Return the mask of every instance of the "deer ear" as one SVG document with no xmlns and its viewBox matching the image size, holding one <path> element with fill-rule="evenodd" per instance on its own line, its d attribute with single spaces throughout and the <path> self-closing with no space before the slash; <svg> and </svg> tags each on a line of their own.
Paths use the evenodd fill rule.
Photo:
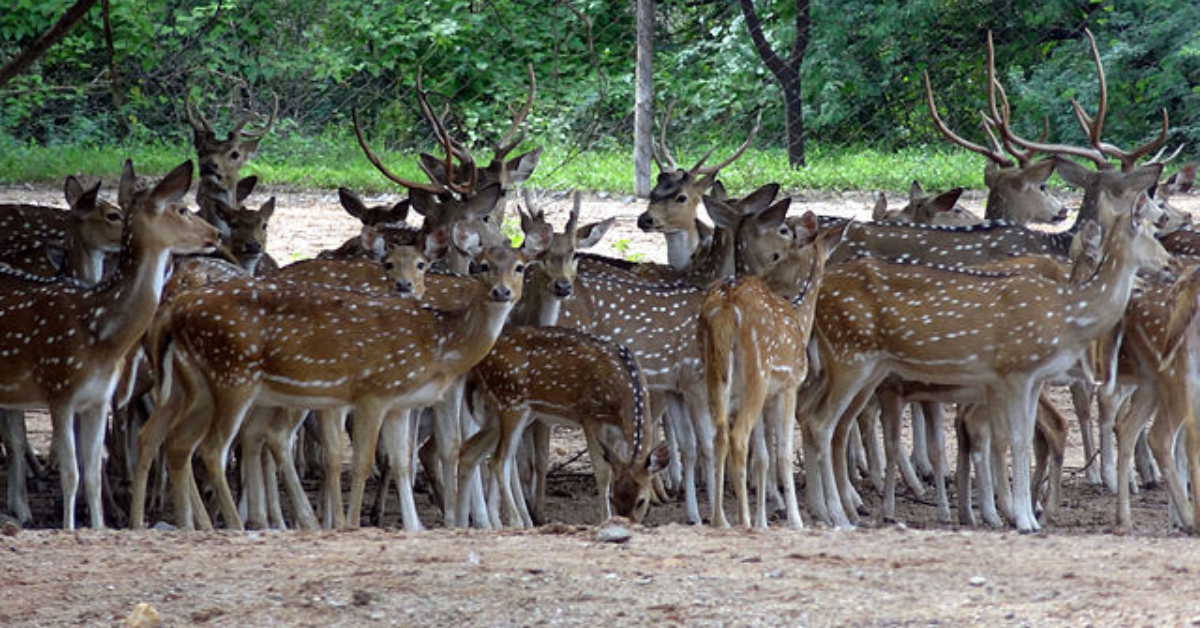
<svg viewBox="0 0 1200 628">
<path fill-rule="evenodd" d="M 123 163 L 122 172 L 118 187 L 118 204 L 122 209 L 127 211 L 131 208 L 131 204 L 137 192 L 137 179 L 132 162 L 128 159 Z"/>
<path fill-rule="evenodd" d="M 914 180 L 910 186 L 909 195 L 910 199 L 909 201 L 910 205 L 915 204 L 918 199 L 924 194 L 923 189 L 918 180 Z"/>
<path fill-rule="evenodd" d="M 508 178 L 506 185 L 511 186 L 523 183 L 528 180 L 537 166 L 542 152 L 542 148 L 537 148 L 508 161 L 505 166 Z"/>
<path fill-rule="evenodd" d="M 794 230 L 793 237 L 796 242 L 801 246 L 805 245 L 813 241 L 819 230 L 819 219 L 815 213 L 810 210 L 801 215 L 792 225 Z"/>
<path fill-rule="evenodd" d="M 1043 159 L 1026 168 L 1025 172 L 1028 176 L 1027 180 L 1040 185 L 1049 179 L 1054 172 L 1056 163 L 1054 159 Z"/>
<path fill-rule="evenodd" d="M 354 218 L 361 220 L 366 213 L 367 208 L 361 199 L 355 192 L 343 187 L 338 187 L 338 195 L 340 203 L 346 212 Z"/>
<path fill-rule="evenodd" d="M 709 196 L 724 201 L 728 199 L 728 194 L 725 187 L 720 180 L 714 182 L 711 188 Z"/>
<path fill-rule="evenodd" d="M 468 215 L 480 216 L 491 213 L 496 207 L 502 193 L 502 188 L 498 185 L 491 185 L 481 190 L 476 192 L 476 194 L 466 201 L 464 209 Z"/>
<path fill-rule="evenodd" d="M 179 165 L 166 175 L 153 189 L 152 196 L 159 208 L 168 203 L 180 202 L 190 189 L 193 174 L 193 163 L 189 160 Z"/>
<path fill-rule="evenodd" d="M 95 208 L 98 200 L 98 193 L 101 185 L 98 180 L 91 188 L 84 189 L 74 177 L 68 177 L 67 189 L 68 202 L 72 211 L 79 212 L 89 212 Z M 73 200 L 70 188 L 71 180 L 80 188 L 74 191 Z"/>
<path fill-rule="evenodd" d="M 872 220 L 877 221 L 884 221 L 887 217 L 887 201 L 886 196 L 883 192 L 879 192 L 872 210 Z"/>
<path fill-rule="evenodd" d="M 1057 155 L 1053 160 L 1055 164 L 1055 168 L 1061 178 L 1068 184 L 1075 187 L 1082 188 L 1086 187 L 1090 179 L 1094 172 L 1071 160 Z"/>
<path fill-rule="evenodd" d="M 473 257 L 482 252 L 482 238 L 475 227 L 463 222 L 453 224 L 451 231 L 452 240 L 454 245 L 458 250 L 467 255 Z"/>
<path fill-rule="evenodd" d="M 1148 190 L 1156 186 L 1158 180 L 1162 172 L 1163 164 L 1158 163 L 1153 163 L 1138 168 L 1127 174 L 1121 182 L 1120 187 L 1124 192 L 1128 192 L 1132 191 L 1139 192 Z"/>
<path fill-rule="evenodd" d="M 243 202 L 251 195 L 259 180 L 255 174 L 241 179 L 238 181 L 236 191 L 236 199 L 239 204 Z"/>
<path fill-rule="evenodd" d="M 705 206 L 707 212 L 716 227 L 724 229 L 731 229 L 736 226 L 741 216 L 740 212 L 736 210 L 727 203 L 707 195 L 703 195 L 702 200 Z"/>
<path fill-rule="evenodd" d="M 597 244 L 615 223 L 615 217 L 611 217 L 604 220 L 588 224 L 576 230 L 576 249 L 587 249 Z"/>
<path fill-rule="evenodd" d="M 609 445 L 602 440 L 597 440 L 600 446 L 603 460 L 611 467 L 616 467 L 622 461 L 616 454 L 609 446 Z"/>
<path fill-rule="evenodd" d="M 360 239 L 362 247 L 373 259 L 378 261 L 383 259 L 387 252 L 386 242 L 383 234 L 377 227 L 368 225 L 362 228 Z"/>
<path fill-rule="evenodd" d="M 536 258 L 541 256 L 548 248 L 551 242 L 553 235 L 553 226 L 547 223 L 539 223 L 531 220 L 527 228 L 523 229 L 525 236 L 522 247 L 529 258 Z"/>
<path fill-rule="evenodd" d="M 276 207 L 276 197 L 271 197 L 259 208 L 259 213 L 261 218 L 264 222 L 270 220 Z"/>
<path fill-rule="evenodd" d="M 818 236 L 822 243 L 826 259 L 830 256 L 835 249 L 844 241 L 851 221 L 847 220 L 824 229 Z"/>
<path fill-rule="evenodd" d="M 671 459 L 670 450 L 666 443 L 659 443 L 650 453 L 646 460 L 647 472 L 652 476 L 659 473 L 668 468 Z"/>
<path fill-rule="evenodd" d="M 790 197 L 785 197 L 768 208 L 755 216 L 755 221 L 761 231 L 776 228 L 784 222 L 792 200 Z M 815 222 L 816 218 L 814 213 L 813 219 Z"/>
<path fill-rule="evenodd" d="M 779 185 L 775 183 L 771 183 L 763 186 L 748 195 L 736 204 L 742 215 L 752 215 L 759 214 L 770 205 L 777 195 L 779 190 Z"/>
<path fill-rule="evenodd" d="M 444 163 L 439 159 L 427 153 L 420 153 L 418 157 L 418 165 L 430 178 L 433 181 L 444 183 L 445 176 Z"/>
<path fill-rule="evenodd" d="M 241 150 L 244 156 L 244 160 L 247 160 L 255 153 L 260 142 L 265 136 L 259 136 L 241 140 L 239 144 Z"/>
<path fill-rule="evenodd" d="M 927 205 L 927 209 L 932 213 L 940 213 L 952 210 L 960 197 L 964 192 L 963 188 L 954 188 L 931 199 Z"/>
<path fill-rule="evenodd" d="M 424 253 L 427 259 L 432 262 L 442 259 L 447 254 L 449 247 L 449 239 L 447 235 L 447 228 L 444 226 L 435 230 L 427 236 L 425 244 Z"/>
<path fill-rule="evenodd" d="M 410 189 L 409 194 L 410 208 L 418 214 L 427 218 L 433 215 L 440 215 L 441 211 L 441 203 L 435 194 L 426 190 L 416 189 Z"/>
<path fill-rule="evenodd" d="M 407 217 L 410 207 L 410 199 L 402 199 L 393 205 L 391 209 L 388 211 L 389 217 L 388 222 L 397 223 L 404 223 L 407 221 Z"/>
<path fill-rule="evenodd" d="M 69 176 L 65 178 L 64 187 L 64 195 L 69 206 L 73 208 L 75 207 L 80 196 L 84 193 L 84 189 L 81 183 L 73 176 Z"/>
</svg>

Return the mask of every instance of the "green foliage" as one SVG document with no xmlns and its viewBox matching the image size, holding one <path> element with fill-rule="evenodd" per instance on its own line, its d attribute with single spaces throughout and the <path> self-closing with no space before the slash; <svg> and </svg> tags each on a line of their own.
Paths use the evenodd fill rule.
<svg viewBox="0 0 1200 628">
<path fill-rule="evenodd" d="M 358 108 L 372 144 L 402 171 L 418 176 L 408 157 L 414 149 L 430 150 L 433 135 L 416 108 L 411 89 L 419 66 L 435 107 L 447 106 L 450 131 L 482 157 L 504 132 L 525 95 L 527 62 L 537 71 L 538 95 L 525 145 L 549 147 L 535 183 L 622 191 L 632 184 L 626 138 L 631 136 L 634 50 L 633 3 L 598 0 L 425 0 L 421 2 L 389 0 L 132 0 L 111 3 L 115 59 L 123 105 L 114 104 L 98 7 L 28 73 L 0 89 L 0 179 L 55 169 L 52 164 L 18 163 L 16 155 L 37 155 L 32 146 L 61 146 L 78 171 L 114 154 L 113 147 L 149 147 L 146 160 L 181 159 L 189 154 L 190 135 L 180 116 L 189 94 L 222 131 L 245 112 L 267 110 L 271 91 L 280 94 L 282 118 L 253 165 L 263 176 L 315 185 L 385 185 L 361 157 L 349 131 L 350 110 Z M 932 128 L 921 90 L 921 72 L 929 70 L 943 115 L 955 129 L 981 142 L 977 113 L 985 104 L 983 71 L 986 31 L 995 31 L 997 62 L 1020 132 L 1035 136 L 1042 116 L 1050 116 L 1054 140 L 1082 142 L 1068 99 L 1095 110 L 1096 82 L 1082 28 L 1095 32 L 1108 75 L 1110 112 L 1104 137 L 1120 145 L 1137 144 L 1156 131 L 1159 108 L 1170 111 L 1173 143 L 1194 147 L 1200 135 L 1200 4 L 1190 0 L 819 0 L 812 3 L 813 29 L 802 74 L 811 168 L 794 174 L 777 159 L 785 138 L 781 92 L 752 49 L 738 3 L 661 0 L 656 4 L 655 79 L 659 104 L 677 101 L 669 138 L 678 158 L 697 158 L 705 146 L 737 144 L 756 111 L 764 111 L 758 159 L 744 159 L 731 178 L 777 176 L 801 187 L 859 180 L 890 187 L 913 173 L 891 174 L 847 155 L 894 154 L 888 164 L 922 159 L 924 145 L 948 147 Z M 9 0 L 0 14 L 0 60 L 12 57 L 57 19 L 72 0 Z M 784 53 L 794 33 L 794 0 L 755 0 L 771 42 Z M 963 178 L 937 154 L 916 169 L 924 177 Z"/>
<path fill-rule="evenodd" d="M 636 263 L 644 261 L 646 257 L 646 252 L 636 252 L 631 250 L 631 240 L 624 238 L 614 242 L 612 246 L 625 260 Z"/>
</svg>

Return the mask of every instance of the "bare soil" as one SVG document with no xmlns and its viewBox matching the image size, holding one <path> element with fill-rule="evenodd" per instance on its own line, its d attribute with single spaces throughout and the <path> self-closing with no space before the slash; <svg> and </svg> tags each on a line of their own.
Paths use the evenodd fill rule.
<svg viewBox="0 0 1200 628">
<path fill-rule="evenodd" d="M 898 504 L 899 525 L 870 523 L 858 530 L 724 531 L 685 526 L 681 503 L 653 507 L 645 526 L 628 526 L 633 537 L 623 544 L 598 541 L 599 504 L 586 459 L 572 460 L 583 448 L 577 433 L 558 430 L 553 448 L 558 464 L 550 488 L 549 515 L 557 523 L 532 531 L 396 531 L 394 514 L 383 527 L 351 532 L 215 532 L 7 530 L 0 537 L 0 625 L 124 625 L 138 604 L 149 604 L 166 625 L 444 626 L 589 625 L 616 620 L 654 625 L 746 626 L 905 625 L 1200 625 L 1195 571 L 1200 569 L 1200 545 L 1170 527 L 1163 490 L 1144 489 L 1134 497 L 1134 532 L 1112 534 L 1115 498 L 1084 481 L 1082 452 L 1075 433 L 1068 450 L 1063 509 L 1047 532 L 1034 535 L 937 525 L 930 494 L 918 497 L 903 489 Z M 357 224 L 339 209 L 333 192 L 274 190 L 280 200 L 268 249 L 281 262 L 308 256 L 357 234 Z M 612 244 L 627 239 L 626 252 L 645 252 L 647 260 L 664 260 L 660 237 L 639 233 L 633 224 L 643 205 L 630 199 L 593 198 L 585 202 L 584 221 L 616 215 L 617 227 L 597 251 L 620 256 Z M 817 195 L 799 199 L 800 207 L 869 218 L 870 194 Z M 56 478 L 34 483 L 37 526 L 54 526 L 59 519 Z M 0 200 L 61 204 L 59 191 L 40 187 L 0 188 Z M 31 438 L 42 453 L 48 449 L 49 426 L 43 415 L 30 418 Z M 417 495 L 424 524 L 435 527 L 440 519 L 425 495 Z M 569 202 L 565 196 L 545 198 L 554 217 L 563 222 Z M 869 488 L 863 494 L 874 512 L 879 498 Z M 1055 403 L 1069 412 L 1066 396 L 1056 390 Z M 978 209 L 980 195 L 968 194 L 967 205 Z"/>
</svg>

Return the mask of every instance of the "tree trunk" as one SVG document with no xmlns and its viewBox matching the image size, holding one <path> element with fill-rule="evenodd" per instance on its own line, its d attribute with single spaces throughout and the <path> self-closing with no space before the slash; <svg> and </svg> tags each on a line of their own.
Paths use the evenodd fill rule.
<svg viewBox="0 0 1200 628">
<path fill-rule="evenodd" d="M 782 85 L 783 89 L 786 115 L 787 137 L 787 149 L 789 165 L 794 168 L 800 168 L 805 166 L 805 144 L 801 86 L 798 74 L 794 74 L 793 80 Z"/>
<path fill-rule="evenodd" d="M 637 51 L 636 55 L 634 144 L 635 194 L 639 197 L 649 197 L 652 177 L 653 105 L 652 45 L 653 33 L 653 0 L 636 0 L 636 29 Z"/>
<path fill-rule="evenodd" d="M 77 0 L 56 23 L 35 40 L 23 51 L 0 68 L 0 87 L 26 70 L 51 47 L 59 42 L 90 9 L 99 0 Z"/>
</svg>

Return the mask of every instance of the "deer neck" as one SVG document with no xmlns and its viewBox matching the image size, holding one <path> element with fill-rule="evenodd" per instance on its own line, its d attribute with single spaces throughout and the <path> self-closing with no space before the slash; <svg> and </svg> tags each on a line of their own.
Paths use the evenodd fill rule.
<svg viewBox="0 0 1200 628">
<path fill-rule="evenodd" d="M 484 358 L 490 351 L 501 332 L 513 306 L 512 302 L 495 302 L 487 297 L 482 297 L 466 309 L 457 312 L 441 313 L 440 324 L 437 333 L 438 354 L 442 357 L 438 362 L 439 368 L 455 372 L 465 372 Z"/>
<path fill-rule="evenodd" d="M 196 197 L 200 217 L 219 229 L 222 242 L 227 242 L 231 232 L 230 225 L 221 217 L 220 213 L 216 208 L 216 200 L 221 198 L 229 207 L 235 207 L 235 195 L 233 191 L 208 177 L 203 177 L 197 186 Z"/>
<path fill-rule="evenodd" d="M 69 229 L 66 237 L 65 246 L 65 258 L 63 269 L 65 274 L 76 279 L 85 284 L 92 285 L 99 283 L 103 275 L 103 267 L 105 254 L 103 250 L 86 246 L 81 242 L 78 235 Z"/>
<path fill-rule="evenodd" d="M 112 278 L 89 291 L 86 297 L 89 301 L 87 328 L 92 335 L 93 344 L 114 349 L 117 355 L 125 355 L 141 337 L 151 323 L 162 295 L 170 253 L 166 246 L 152 246 L 139 237 L 137 228 L 131 222 L 126 224 L 127 240 L 122 249 L 116 270 Z"/>
<path fill-rule="evenodd" d="M 549 276 L 539 267 L 535 272 L 531 272 L 522 292 L 522 297 L 515 307 L 509 319 L 511 324 L 521 326 L 534 326 L 545 327 L 557 325 L 561 307 L 562 299 L 552 296 Z"/>
<path fill-rule="evenodd" d="M 686 228 L 664 233 L 667 244 L 667 255 L 669 265 L 678 270 L 686 270 L 691 266 L 693 255 L 699 247 L 701 242 L 699 230 L 693 220 Z"/>
<path fill-rule="evenodd" d="M 1093 276 L 1072 292 L 1073 297 L 1063 314 L 1066 318 L 1066 329 L 1078 337 L 1081 342 L 1089 341 L 1118 323 L 1124 314 L 1131 295 L 1136 273 L 1130 242 L 1118 234 L 1110 234 L 1109 238 L 1115 239 L 1106 249 L 1106 256 Z"/>
</svg>

